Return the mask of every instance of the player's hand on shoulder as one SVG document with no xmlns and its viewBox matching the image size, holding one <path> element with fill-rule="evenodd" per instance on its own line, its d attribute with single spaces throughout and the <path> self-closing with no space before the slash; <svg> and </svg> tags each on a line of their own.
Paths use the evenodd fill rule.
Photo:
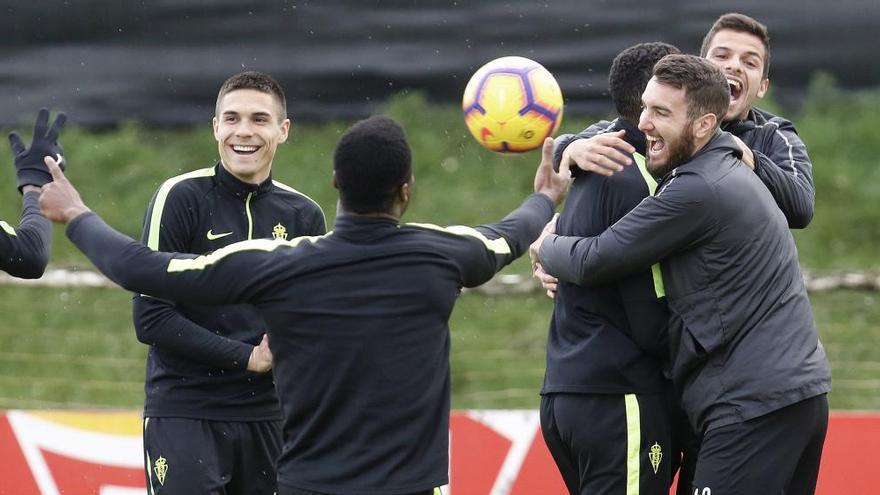
<svg viewBox="0 0 880 495">
<path fill-rule="evenodd" d="M 570 143 L 563 152 L 561 159 L 560 168 L 565 167 L 569 168 L 574 166 L 582 170 L 608 176 L 623 170 L 623 166 L 632 164 L 631 154 L 636 151 L 634 147 L 624 140 L 625 130 L 620 130 L 613 132 L 605 133 L 583 139 L 578 139 Z"/>
<path fill-rule="evenodd" d="M 740 138 L 736 136 L 731 134 L 733 138 L 742 151 L 742 157 L 741 159 L 747 167 L 748 166 L 751 170 L 755 170 L 755 163 L 754 154 L 750 147 L 743 142 Z"/>
<path fill-rule="evenodd" d="M 553 171 L 553 158 L 554 140 L 549 137 L 545 139 L 542 148 L 542 158 L 536 173 L 534 183 L 534 192 L 544 194 L 550 198 L 555 205 L 559 205 L 567 193 L 570 182 L 570 172 L 567 167 L 561 167 L 559 172 Z"/>
</svg>

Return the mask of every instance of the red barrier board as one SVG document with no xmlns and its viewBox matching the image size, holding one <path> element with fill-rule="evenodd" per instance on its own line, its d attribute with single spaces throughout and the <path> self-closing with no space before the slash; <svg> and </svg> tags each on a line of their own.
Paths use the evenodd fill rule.
<svg viewBox="0 0 880 495">
<path fill-rule="evenodd" d="M 0 495 L 126 495 L 143 494 L 145 485 L 142 467 L 141 420 L 136 412 L 49 412 L 7 411 L 0 414 Z M 444 495 L 564 495 L 565 489 L 541 436 L 538 415 L 535 411 L 488 411 L 457 411 L 452 414 L 450 433 L 450 485 L 443 489 Z M 844 495 L 876 493 L 880 488 L 880 474 L 875 457 L 880 450 L 880 413 L 852 413 L 836 412 L 831 415 L 817 493 L 821 495 Z"/>
</svg>

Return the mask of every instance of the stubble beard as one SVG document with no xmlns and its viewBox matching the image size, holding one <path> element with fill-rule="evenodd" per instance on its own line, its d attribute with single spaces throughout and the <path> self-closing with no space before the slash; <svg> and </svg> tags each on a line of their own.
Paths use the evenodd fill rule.
<svg viewBox="0 0 880 495">
<path fill-rule="evenodd" d="M 653 176 L 659 179 L 663 177 L 674 169 L 688 161 L 693 156 L 694 152 L 695 137 L 692 131 L 689 123 L 680 137 L 669 150 L 669 157 L 665 164 L 657 168 L 650 167 L 650 157 L 649 160 L 649 170 Z"/>
</svg>

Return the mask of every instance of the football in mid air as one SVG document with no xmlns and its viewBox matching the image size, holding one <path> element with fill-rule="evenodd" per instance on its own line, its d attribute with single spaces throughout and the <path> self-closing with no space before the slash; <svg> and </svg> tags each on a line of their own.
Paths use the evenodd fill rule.
<svg viewBox="0 0 880 495">
<path fill-rule="evenodd" d="M 563 97 L 559 86 L 552 74 L 538 63 L 527 58 L 516 56 L 507 56 L 490 61 L 475 72 L 465 88 L 462 105 L 466 125 L 473 136 L 481 145 L 492 151 L 510 153 L 530 151 L 541 146 L 545 138 L 552 135 L 559 128 L 563 113 Z"/>
</svg>

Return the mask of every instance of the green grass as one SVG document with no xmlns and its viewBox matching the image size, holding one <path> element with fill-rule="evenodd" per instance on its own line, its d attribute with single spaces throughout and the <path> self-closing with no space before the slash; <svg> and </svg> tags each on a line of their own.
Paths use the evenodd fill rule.
<svg viewBox="0 0 880 495">
<path fill-rule="evenodd" d="M 130 294 L 120 289 L 55 289 L 0 286 L 0 310 L 5 315 L 0 335 L 0 408 L 141 408 L 145 346 L 136 341 L 130 319 Z M 546 331 L 552 303 L 542 295 L 491 297 L 469 291 L 459 299 L 451 321 L 452 337 L 453 408 L 536 408 L 543 374 Z M 835 409 L 880 409 L 880 327 L 880 293 L 845 290 L 811 295 L 817 322 L 833 368 L 835 383 L 830 402 Z"/>
<path fill-rule="evenodd" d="M 0 307 L 5 317 L 0 329 L 0 407 L 140 407 L 145 347 L 136 341 L 131 325 L 129 295 L 120 289 L 41 289 L 0 286 Z M 804 267 L 811 271 L 849 269 L 880 270 L 880 170 L 872 156 L 880 146 L 880 90 L 858 93 L 841 93 L 826 78 L 818 77 L 803 111 L 785 114 L 795 122 L 812 155 L 817 193 L 817 211 L 810 228 L 795 233 Z M 457 107 L 429 105 L 419 94 L 404 94 L 386 103 L 383 110 L 403 123 L 413 148 L 417 192 L 404 220 L 449 224 L 474 224 L 498 219 L 530 192 L 539 152 L 509 157 L 485 151 L 468 135 Z M 207 117 L 204 126 L 155 130 L 132 122 L 104 132 L 78 128 L 65 129 L 62 138 L 70 165 L 69 174 L 88 204 L 110 223 L 129 235 L 139 236 L 145 206 L 163 179 L 214 163 L 217 152 Z M 535 407 L 542 374 L 549 302 L 542 296 L 491 297 L 470 293 L 462 297 L 453 316 L 453 406 L 460 408 L 493 407 Z M 838 291 L 812 295 L 818 324 L 837 378 L 831 404 L 838 408 L 880 409 L 880 306 L 877 293 Z M 335 192 L 330 185 L 333 146 L 348 123 L 304 124 L 295 121 L 291 141 L 279 150 L 273 172 L 276 178 L 306 192 L 323 206 L 331 227 L 335 213 Z M 0 196 L 0 218 L 15 223 L 20 211 L 20 197 L 13 192 L 14 176 L 8 153 L 0 153 L 0 182 L 8 191 Z M 56 227 L 51 265 L 90 267 Z M 576 132 L 595 119 L 568 116 L 561 132 Z M 507 272 L 527 273 L 527 261 L 519 260 Z M 31 122 L 18 129 L 29 138 Z"/>
</svg>

